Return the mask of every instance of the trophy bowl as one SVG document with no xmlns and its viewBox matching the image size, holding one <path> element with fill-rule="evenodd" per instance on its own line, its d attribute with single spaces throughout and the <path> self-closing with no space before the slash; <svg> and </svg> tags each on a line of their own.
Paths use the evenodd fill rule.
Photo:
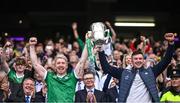
<svg viewBox="0 0 180 103">
<path fill-rule="evenodd" d="M 107 43 L 109 38 L 109 29 L 106 29 L 106 25 L 105 27 L 104 23 L 100 22 L 96 22 L 92 24 L 91 27 L 91 31 L 93 40 L 95 44 L 95 45 L 99 45 L 102 46 L 102 45 Z"/>
</svg>

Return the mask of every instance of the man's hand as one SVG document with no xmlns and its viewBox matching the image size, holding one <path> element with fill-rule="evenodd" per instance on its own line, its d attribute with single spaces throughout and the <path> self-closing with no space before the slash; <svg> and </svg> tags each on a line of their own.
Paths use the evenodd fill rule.
<svg viewBox="0 0 180 103">
<path fill-rule="evenodd" d="M 105 23 L 110 29 L 111 27 L 111 25 L 109 21 L 105 21 Z"/>
<path fill-rule="evenodd" d="M 169 43 L 173 43 L 175 38 L 175 34 L 173 33 L 166 33 L 164 36 L 164 37 Z"/>
<path fill-rule="evenodd" d="M 36 45 L 37 43 L 37 38 L 35 37 L 31 37 L 29 40 L 29 45 Z"/>
<path fill-rule="evenodd" d="M 77 29 L 77 23 L 75 22 L 73 23 L 72 24 L 72 29 L 75 30 Z"/>
<path fill-rule="evenodd" d="M 86 39 L 91 39 L 92 41 L 92 32 L 90 31 L 88 31 L 85 36 Z"/>
</svg>

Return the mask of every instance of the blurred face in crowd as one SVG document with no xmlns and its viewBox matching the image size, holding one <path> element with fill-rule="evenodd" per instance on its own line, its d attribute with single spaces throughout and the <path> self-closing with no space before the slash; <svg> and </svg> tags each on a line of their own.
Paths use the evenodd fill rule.
<svg viewBox="0 0 180 103">
<path fill-rule="evenodd" d="M 10 46 L 9 46 L 5 48 L 5 53 L 6 57 L 8 60 L 12 58 L 11 57 L 14 55 L 13 48 Z"/>
<path fill-rule="evenodd" d="M 131 64 L 131 56 L 130 55 L 126 55 L 125 60 L 126 65 Z"/>
<path fill-rule="evenodd" d="M 43 79 L 36 71 L 34 74 L 34 78 L 38 81 L 42 81 Z"/>
<path fill-rule="evenodd" d="M 89 89 L 94 87 L 94 85 L 95 79 L 93 74 L 85 74 L 83 77 L 84 83 L 87 88 L 89 88 Z"/>
<path fill-rule="evenodd" d="M 26 79 L 25 81 L 24 79 L 23 86 L 24 94 L 30 96 L 31 94 L 31 97 L 35 89 L 34 86 L 35 85 L 34 81 L 30 79 Z"/>
<path fill-rule="evenodd" d="M 55 61 L 55 66 L 57 74 L 62 75 L 66 74 L 68 66 L 67 62 L 68 61 L 63 58 L 57 58 Z"/>
<path fill-rule="evenodd" d="M 142 54 L 135 54 L 137 55 L 133 55 L 132 58 L 132 63 L 134 68 L 141 68 L 142 67 L 144 63 L 144 59 Z"/>
<path fill-rule="evenodd" d="M 70 60 L 69 58 L 70 64 L 71 64 L 73 68 L 75 68 L 77 64 L 79 59 L 77 55 L 74 55 L 70 56 Z"/>
<path fill-rule="evenodd" d="M 57 41 L 54 45 L 54 49 L 57 50 L 59 49 L 60 45 L 59 41 L 58 43 Z"/>
<path fill-rule="evenodd" d="M 65 39 L 61 38 L 59 40 L 59 46 L 60 48 L 64 47 L 64 40 Z"/>
<path fill-rule="evenodd" d="M 73 43 L 73 49 L 76 49 L 74 50 L 79 49 L 79 45 L 76 41 L 74 42 Z"/>
<path fill-rule="evenodd" d="M 173 77 L 171 81 L 171 85 L 176 88 L 179 88 L 180 90 L 180 77 Z"/>
<path fill-rule="evenodd" d="M 26 67 L 28 70 L 32 70 L 32 63 L 30 59 L 29 60 L 28 58 Z"/>
<path fill-rule="evenodd" d="M 121 48 L 122 48 L 120 43 L 115 43 L 115 50 L 121 50 Z"/>
<path fill-rule="evenodd" d="M 45 50 L 47 54 L 47 55 L 51 55 L 53 52 L 54 48 L 54 44 L 52 40 L 48 40 L 50 41 L 47 41 L 47 45 L 45 46 Z"/>
<path fill-rule="evenodd" d="M 180 56 L 180 48 L 177 48 L 175 53 L 176 53 L 177 56 Z"/>
<path fill-rule="evenodd" d="M 161 46 L 160 41 L 159 42 L 155 42 L 154 47 L 160 47 Z"/>
<path fill-rule="evenodd" d="M 120 52 L 116 50 L 113 52 L 113 56 L 114 60 L 116 60 L 120 59 Z"/>
<path fill-rule="evenodd" d="M 75 50 L 71 50 L 73 51 L 70 51 L 69 56 L 71 56 L 76 55 L 76 51 Z"/>
<path fill-rule="evenodd" d="M 36 52 L 39 53 L 43 53 L 44 52 L 43 47 L 43 45 L 38 45 L 36 48 Z"/>
<path fill-rule="evenodd" d="M 26 67 L 26 62 L 25 64 L 24 60 L 19 60 L 17 61 L 16 62 L 15 67 L 15 71 L 20 73 L 24 72 L 24 71 Z"/>
<path fill-rule="evenodd" d="M 53 45 L 48 45 L 50 44 L 46 45 L 45 50 L 47 54 L 47 55 L 51 55 L 52 54 L 54 49 Z"/>
</svg>

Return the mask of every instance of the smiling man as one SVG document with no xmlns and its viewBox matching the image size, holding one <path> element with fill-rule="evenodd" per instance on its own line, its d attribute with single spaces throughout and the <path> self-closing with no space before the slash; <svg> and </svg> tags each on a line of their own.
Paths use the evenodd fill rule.
<svg viewBox="0 0 180 103">
<path fill-rule="evenodd" d="M 85 83 L 85 88 L 82 90 L 76 92 L 75 97 L 75 102 L 79 103 L 80 102 L 85 102 L 83 103 L 88 102 L 92 103 L 101 102 L 105 102 L 104 92 L 100 91 L 96 89 L 95 88 L 95 83 L 94 85 L 95 81 L 95 77 L 94 73 L 89 71 L 89 72 L 84 73 L 83 79 L 84 85 Z"/>
<path fill-rule="evenodd" d="M 33 37 L 31 37 L 29 41 L 30 47 L 30 56 L 33 66 L 35 70 L 45 81 L 47 85 L 48 91 L 48 102 L 73 102 L 73 98 L 75 93 L 75 88 L 77 81 L 77 79 L 81 77 L 83 72 L 83 66 L 87 57 L 87 52 L 86 45 L 82 54 L 82 58 L 81 58 L 73 71 L 74 72 L 67 72 L 68 66 L 68 59 L 62 54 L 56 56 L 54 60 L 54 70 L 56 71 L 47 71 L 37 60 L 37 56 L 35 50 L 35 46 L 37 43 L 37 38 Z"/>
<path fill-rule="evenodd" d="M 31 78 L 27 78 L 25 79 L 24 80 L 22 85 L 22 89 L 20 89 L 16 92 L 14 96 L 11 95 L 8 100 L 8 102 L 25 102 L 26 103 L 35 102 L 35 95 L 34 94 L 35 90 L 35 86 L 34 88 L 35 83 L 33 79 Z"/>
<path fill-rule="evenodd" d="M 163 94 L 161 98 L 161 102 L 173 102 L 171 103 L 176 102 L 180 103 L 178 102 L 180 102 L 180 68 L 178 68 L 170 70 L 172 71 L 171 78 L 171 86 L 169 90 L 164 94 Z"/>
<path fill-rule="evenodd" d="M 104 52 L 99 52 L 99 56 L 100 60 L 103 70 L 119 80 L 120 87 L 119 90 L 118 102 L 122 102 L 135 103 L 133 102 L 142 103 L 146 103 L 159 102 L 160 100 L 159 96 L 158 95 L 158 91 L 156 87 L 156 77 L 165 70 L 165 69 L 171 61 L 172 55 L 173 57 L 174 48 L 173 43 L 174 45 L 174 40 L 175 38 L 173 33 L 166 33 L 164 37 L 169 43 L 166 53 L 164 57 L 158 64 L 151 68 L 151 67 L 146 69 L 143 67 L 144 63 L 144 56 L 142 52 L 141 51 L 137 51 L 133 52 L 132 57 L 132 69 L 126 69 L 120 68 L 120 69 L 109 65 L 109 64 L 106 59 Z"/>
</svg>

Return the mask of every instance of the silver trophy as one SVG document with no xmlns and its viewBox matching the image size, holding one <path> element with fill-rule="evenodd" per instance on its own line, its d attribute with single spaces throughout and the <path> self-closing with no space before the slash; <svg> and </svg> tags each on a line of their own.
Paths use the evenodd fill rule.
<svg viewBox="0 0 180 103">
<path fill-rule="evenodd" d="M 94 50 L 91 50 L 95 47 L 94 46 L 98 47 L 105 51 L 105 53 L 112 54 L 107 52 L 109 52 L 109 50 L 112 51 L 111 47 L 110 49 L 111 44 L 111 40 L 112 42 L 109 29 L 106 29 L 106 25 L 105 27 L 104 23 L 100 22 L 96 22 L 94 23 L 90 26 L 90 30 L 92 31 L 88 31 L 89 36 L 90 34 L 90 38 L 91 44 L 90 42 L 88 46 L 87 44 L 88 51 L 89 65 L 90 66 L 88 66 L 90 70 L 91 71 L 95 73 L 96 72 L 95 67 L 95 62 L 96 62 L 95 58 L 96 58 L 92 51 Z"/>
<path fill-rule="evenodd" d="M 111 42 L 111 38 L 109 32 L 110 34 L 109 29 L 106 29 L 106 25 L 105 27 L 104 23 L 100 22 L 96 22 L 92 24 L 90 30 L 91 28 L 91 31 L 87 32 L 91 34 L 92 39 L 94 43 L 94 45 L 99 46 L 101 47 L 103 44 L 107 44 L 107 43 Z"/>
</svg>

